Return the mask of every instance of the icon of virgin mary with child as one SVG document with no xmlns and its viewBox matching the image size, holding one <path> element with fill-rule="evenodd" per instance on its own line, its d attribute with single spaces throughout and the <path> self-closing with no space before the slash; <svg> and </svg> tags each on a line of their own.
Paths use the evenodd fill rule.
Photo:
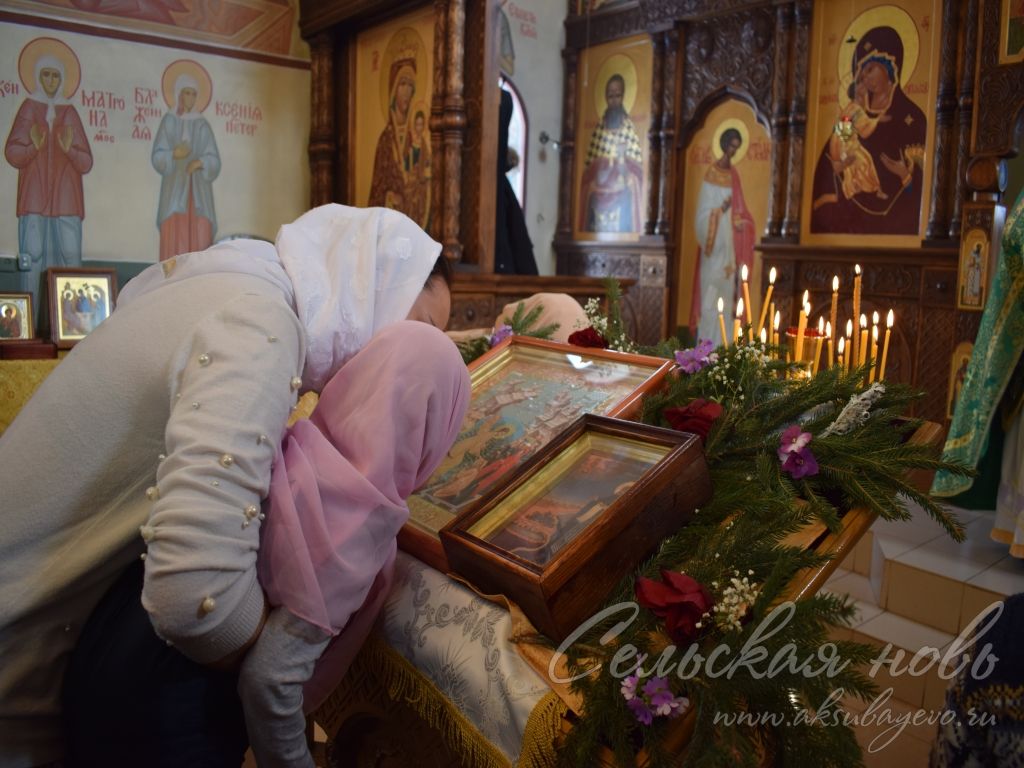
<svg viewBox="0 0 1024 768">
<path fill-rule="evenodd" d="M 890 26 L 875 26 L 858 39 L 852 59 L 852 79 L 847 94 L 849 101 L 842 109 L 816 166 L 812 190 L 811 232 L 816 233 L 905 234 L 916 235 L 919 231 L 927 123 L 924 113 L 903 91 L 904 44 L 898 32 Z"/>
</svg>

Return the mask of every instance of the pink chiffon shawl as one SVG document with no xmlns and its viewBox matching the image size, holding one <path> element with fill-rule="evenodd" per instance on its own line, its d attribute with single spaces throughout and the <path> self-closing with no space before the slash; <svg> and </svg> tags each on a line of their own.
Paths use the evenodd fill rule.
<svg viewBox="0 0 1024 768">
<path fill-rule="evenodd" d="M 440 331 L 424 323 L 405 321 L 386 327 L 336 373 L 323 390 L 310 420 L 298 422 L 286 432 L 273 470 L 257 567 L 271 606 L 284 606 L 294 615 L 337 636 L 322 657 L 306 691 L 306 710 L 317 705 L 336 685 L 369 632 L 387 593 L 395 555 L 397 533 L 408 517 L 407 497 L 428 478 L 457 437 L 471 391 L 468 373 L 454 344 Z"/>
</svg>

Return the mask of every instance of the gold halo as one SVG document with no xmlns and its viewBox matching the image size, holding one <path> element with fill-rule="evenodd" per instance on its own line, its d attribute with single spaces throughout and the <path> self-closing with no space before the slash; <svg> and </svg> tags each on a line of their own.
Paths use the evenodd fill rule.
<svg viewBox="0 0 1024 768">
<path fill-rule="evenodd" d="M 191 75 L 196 81 L 199 87 L 194 111 L 201 114 L 210 103 L 212 96 L 212 81 L 205 68 L 193 60 L 181 59 L 173 62 L 165 68 L 162 78 L 162 91 L 165 102 L 171 111 L 176 110 L 174 87 L 179 76 L 183 74 Z"/>
<path fill-rule="evenodd" d="M 749 134 L 749 130 L 746 124 L 742 119 L 736 118 L 727 118 L 718 125 L 715 130 L 712 139 L 711 147 L 712 153 L 716 160 L 723 156 L 723 151 L 720 144 L 720 138 L 725 131 L 731 128 L 738 130 L 741 135 L 742 144 L 730 162 L 734 164 L 740 162 L 745 156 L 748 150 L 750 141 Z"/>
<path fill-rule="evenodd" d="M 25 45 L 20 54 L 18 65 L 20 80 L 30 95 L 36 91 L 35 66 L 38 58 L 43 55 L 51 55 L 64 65 L 63 88 L 65 99 L 70 99 L 77 90 L 80 83 L 81 71 L 77 56 L 67 44 L 55 38 L 44 37 L 34 39 Z"/>
<path fill-rule="evenodd" d="M 862 36 L 875 27 L 888 26 L 894 29 L 900 37 L 904 48 L 903 65 L 899 73 L 900 86 L 904 88 L 912 76 L 917 65 L 920 41 L 916 24 L 906 11 L 896 5 L 882 5 L 864 11 L 851 22 L 842 36 L 837 61 L 837 68 L 839 88 L 839 104 L 845 106 L 850 100 L 847 91 L 852 80 L 851 63 L 856 47 Z M 852 38 L 854 42 L 846 42 Z"/>
<path fill-rule="evenodd" d="M 425 94 L 423 84 L 425 80 L 427 63 L 425 45 L 418 31 L 411 27 L 402 27 L 395 32 L 387 43 L 381 62 L 381 71 L 379 84 L 381 112 L 385 120 L 389 120 L 390 97 L 389 86 L 391 64 L 398 58 L 408 58 L 407 53 L 413 51 L 416 69 L 415 94 L 423 98 Z M 424 114 L 429 121 L 429 111 Z"/>
<path fill-rule="evenodd" d="M 638 78 L 636 66 L 630 57 L 622 53 L 615 53 L 603 61 L 597 72 L 593 87 L 593 91 L 596 114 L 599 118 L 603 115 L 606 107 L 605 92 L 607 81 L 613 74 L 618 74 L 623 78 L 625 86 L 623 101 L 623 106 L 627 113 L 631 113 L 636 99 Z"/>
</svg>

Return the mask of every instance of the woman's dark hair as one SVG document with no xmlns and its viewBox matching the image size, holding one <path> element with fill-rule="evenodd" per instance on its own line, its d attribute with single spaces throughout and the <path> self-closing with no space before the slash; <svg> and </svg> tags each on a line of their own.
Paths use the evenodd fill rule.
<svg viewBox="0 0 1024 768">
<path fill-rule="evenodd" d="M 425 287 L 429 287 L 431 280 L 439 276 L 450 290 L 453 279 L 453 269 L 451 264 L 445 256 L 439 255 L 428 276 L 425 282 Z"/>
</svg>

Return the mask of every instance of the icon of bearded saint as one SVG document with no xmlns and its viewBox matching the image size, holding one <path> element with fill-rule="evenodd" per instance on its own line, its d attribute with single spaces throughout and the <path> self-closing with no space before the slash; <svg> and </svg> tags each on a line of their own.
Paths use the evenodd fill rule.
<svg viewBox="0 0 1024 768">
<path fill-rule="evenodd" d="M 430 204 L 431 155 L 429 137 L 426 127 L 426 116 L 421 110 L 413 114 L 412 105 L 417 83 L 416 59 L 402 58 L 392 62 L 389 75 L 388 121 L 377 142 L 368 205 L 386 207 L 403 212 L 425 229 L 429 226 Z"/>
<path fill-rule="evenodd" d="M 643 174 L 642 147 L 635 127 L 624 105 L 625 81 L 622 75 L 615 73 L 608 79 L 605 89 L 606 108 L 601 121 L 592 134 L 587 153 L 581 186 L 581 201 L 579 229 L 583 231 L 625 233 L 638 231 L 640 224 L 640 204 Z"/>
</svg>

